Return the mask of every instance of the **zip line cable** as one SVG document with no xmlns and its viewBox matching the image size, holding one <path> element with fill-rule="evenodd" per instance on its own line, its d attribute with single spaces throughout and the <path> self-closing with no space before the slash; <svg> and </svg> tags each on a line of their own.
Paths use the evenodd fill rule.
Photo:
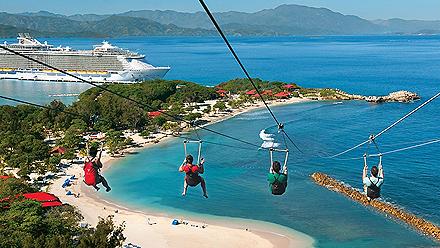
<svg viewBox="0 0 440 248">
<path fill-rule="evenodd" d="M 41 105 L 35 103 L 29 102 L 22 100 L 8 97 L 0 95 L 0 98 L 11 101 L 28 105 L 40 108 L 47 109 L 52 111 L 57 110 L 61 112 L 79 117 L 85 117 L 87 116 L 82 116 L 76 113 L 63 110 L 55 109 L 47 106 Z M 221 146 L 237 149 L 251 150 L 254 151 L 256 150 L 239 146 L 235 146 L 231 145 L 218 143 L 214 142 L 208 141 L 203 140 L 202 142 L 204 143 Z M 194 141 L 200 141 L 201 139 L 198 133 L 197 135 L 197 139 L 180 135 L 176 137 Z M 197 132 L 196 129 L 195 132 Z"/>
<path fill-rule="evenodd" d="M 302 152 L 299 148 L 288 135 L 284 130 L 283 128 L 283 124 L 279 122 L 275 115 L 266 102 L 260 92 L 250 75 L 241 61 L 230 43 L 219 25 L 206 4 L 205 4 L 203 0 L 199 0 L 200 3 L 203 8 L 213 24 L 222 38 L 232 54 L 235 59 L 250 82 L 255 89 L 258 95 L 261 99 L 270 114 L 280 129 L 286 136 L 290 142 L 294 145 L 296 149 L 302 153 Z"/>
<path fill-rule="evenodd" d="M 11 101 L 28 105 L 41 108 L 46 109 L 53 111 L 59 111 L 67 114 L 72 115 L 83 118 L 86 117 L 76 113 L 67 111 L 54 108 L 49 107 L 47 106 L 41 105 L 34 103 L 25 101 L 0 95 L 0 98 Z"/>
<path fill-rule="evenodd" d="M 44 62 L 38 60 L 31 57 L 15 51 L 0 44 L 0 48 L 14 54 L 36 63 L 44 66 L 59 72 L 74 78 L 82 82 L 86 83 L 103 90 L 137 104 L 151 110 L 152 111 L 156 111 L 156 109 L 147 104 L 141 102 L 125 96 L 115 91 L 106 88 L 96 83 L 91 82 L 84 79 L 61 69 L 59 69 Z M 236 138 L 232 136 L 219 132 L 203 126 L 195 124 L 194 126 L 224 137 L 230 139 L 234 140 L 241 143 L 256 147 L 261 148 L 260 146 L 244 140 Z M 163 111 L 159 110 L 158 112 L 162 113 L 162 114 L 172 118 L 176 120 L 184 122 L 191 125 L 191 122 L 177 116 L 174 116 Z"/>
<path fill-rule="evenodd" d="M 248 150 L 251 151 L 255 151 L 255 149 L 248 148 L 239 146 L 235 146 L 226 144 L 218 143 L 210 141 L 202 140 L 203 143 L 215 145 L 220 146 L 231 148 L 238 149 Z M 193 141 L 199 141 L 202 139 L 196 139 L 186 136 L 178 135 L 180 136 L 175 136 L 175 137 L 183 139 L 185 139 Z"/>
<path fill-rule="evenodd" d="M 440 139 L 437 139 L 433 140 L 419 144 L 407 147 L 397 149 L 381 153 L 367 155 L 367 157 L 378 157 L 381 155 L 385 155 L 395 153 L 412 149 L 425 146 L 428 145 L 438 143 L 440 142 Z M 359 160 L 364 158 L 362 157 L 356 157 L 352 158 L 334 158 L 334 159 L 342 161 L 355 160 Z"/>
<path fill-rule="evenodd" d="M 394 142 L 391 144 L 381 144 L 381 147 L 395 147 L 401 145 L 411 145 L 415 144 L 428 142 L 433 141 L 438 139 L 436 138 L 430 138 L 432 139 L 427 139 L 423 141 L 419 141 L 403 142 Z"/>
<path fill-rule="evenodd" d="M 334 158 L 344 154 L 358 148 L 359 147 L 379 137 L 403 121 L 410 116 L 415 113 L 422 108 L 440 96 L 440 92 L 439 92 L 433 96 L 429 99 L 402 117 L 381 131 L 377 134 L 365 141 L 355 146 L 344 151 L 329 157 L 330 158 Z"/>
</svg>

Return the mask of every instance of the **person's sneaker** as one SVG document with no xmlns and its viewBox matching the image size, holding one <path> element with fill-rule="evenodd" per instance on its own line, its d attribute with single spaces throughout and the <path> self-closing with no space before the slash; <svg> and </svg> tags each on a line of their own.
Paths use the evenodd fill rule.
<svg viewBox="0 0 440 248">
<path fill-rule="evenodd" d="M 112 191 L 111 190 L 110 186 L 109 188 L 106 189 L 106 192 Z"/>
<path fill-rule="evenodd" d="M 208 195 L 206 194 L 202 195 L 206 198 L 208 198 Z"/>
<path fill-rule="evenodd" d="M 182 196 L 186 196 L 186 193 L 182 193 Z"/>
</svg>

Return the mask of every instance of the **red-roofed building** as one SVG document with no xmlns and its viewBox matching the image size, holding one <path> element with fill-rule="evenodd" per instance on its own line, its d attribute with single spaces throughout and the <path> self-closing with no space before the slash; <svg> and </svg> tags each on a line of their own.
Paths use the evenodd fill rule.
<svg viewBox="0 0 440 248">
<path fill-rule="evenodd" d="M 27 199 L 34 200 L 40 202 L 42 205 L 42 207 L 52 207 L 59 206 L 63 205 L 59 198 L 52 194 L 43 192 L 38 192 L 34 193 L 27 193 L 23 194 L 23 198 L 24 197 Z"/>
<path fill-rule="evenodd" d="M 10 176 L 2 175 L 1 174 L 0 179 L 5 180 L 5 179 L 12 178 Z"/>
<path fill-rule="evenodd" d="M 256 94 L 256 90 L 251 90 L 249 91 L 248 91 L 244 94 L 249 95 L 255 95 Z"/>
<path fill-rule="evenodd" d="M 148 112 L 148 117 L 153 118 L 155 118 L 163 114 L 161 113 L 163 112 L 158 111 L 154 111 L 152 112 Z"/>
<path fill-rule="evenodd" d="M 226 90 L 220 89 L 216 91 L 221 97 L 225 97 L 227 92 Z"/>
<path fill-rule="evenodd" d="M 259 98 L 260 96 L 261 95 L 257 93 L 252 96 L 254 97 Z"/>
<path fill-rule="evenodd" d="M 35 193 L 26 193 L 22 195 L 25 198 L 31 200 L 37 201 L 41 203 L 42 207 L 49 207 L 62 206 L 63 204 L 60 200 L 59 198 L 52 194 L 44 192 L 37 192 Z M 0 202 L 6 202 L 10 201 L 10 197 L 5 197 L 7 198 L 0 199 Z M 17 195 L 16 198 L 20 197 L 20 195 Z M 9 206 L 5 206 L 6 209 Z"/>
<path fill-rule="evenodd" d="M 63 204 L 59 201 L 55 201 L 51 202 L 44 202 L 42 203 L 42 207 L 53 207 L 62 206 Z"/>
<path fill-rule="evenodd" d="M 289 92 L 281 92 L 274 95 L 274 96 L 278 98 L 287 98 L 291 95 L 290 94 Z"/>
<path fill-rule="evenodd" d="M 273 91 L 271 90 L 265 90 L 260 94 L 265 95 L 272 96 L 273 95 Z"/>
<path fill-rule="evenodd" d="M 55 201 L 59 201 L 59 199 L 54 195 L 49 193 L 41 192 L 38 192 L 34 193 L 26 193 L 22 195 L 27 199 L 30 199 L 35 200 L 41 202 Z"/>
<path fill-rule="evenodd" d="M 50 154 L 61 154 L 61 155 L 65 154 L 67 149 L 63 147 L 59 146 L 57 146 L 53 148 L 50 152 Z"/>
</svg>

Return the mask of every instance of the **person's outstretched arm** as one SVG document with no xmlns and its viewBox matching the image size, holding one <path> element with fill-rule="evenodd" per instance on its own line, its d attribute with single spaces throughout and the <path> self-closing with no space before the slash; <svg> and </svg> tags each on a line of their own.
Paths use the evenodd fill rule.
<svg viewBox="0 0 440 248">
<path fill-rule="evenodd" d="M 98 160 L 100 160 L 102 155 L 103 149 L 104 144 L 102 142 L 100 150 L 98 157 Z"/>
<path fill-rule="evenodd" d="M 379 154 L 379 162 L 378 167 L 379 173 L 378 171 L 378 176 L 382 178 L 384 177 L 384 174 L 382 164 L 382 154 Z"/>
<path fill-rule="evenodd" d="M 204 172 L 204 162 L 205 162 L 204 158 L 202 158 L 199 165 L 197 166 L 199 167 L 198 172 L 201 174 L 205 173 Z"/>
<path fill-rule="evenodd" d="M 185 158 L 179 168 L 179 172 L 183 172 L 185 170 L 183 169 L 186 163 L 186 158 Z"/>
<path fill-rule="evenodd" d="M 282 173 L 286 175 L 288 175 L 288 170 L 287 165 L 286 163 L 283 167 Z"/>
<path fill-rule="evenodd" d="M 367 156 L 365 153 L 363 156 L 364 161 L 364 165 L 362 179 L 363 181 L 365 177 L 366 179 L 368 167 L 367 162 Z"/>
<path fill-rule="evenodd" d="M 86 157 L 88 160 L 89 154 L 89 144 L 87 140 L 86 145 Z"/>
</svg>

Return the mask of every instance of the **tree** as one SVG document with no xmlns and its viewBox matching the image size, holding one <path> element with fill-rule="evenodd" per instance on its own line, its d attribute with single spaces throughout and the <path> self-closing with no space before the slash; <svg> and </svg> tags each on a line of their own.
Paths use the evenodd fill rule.
<svg viewBox="0 0 440 248">
<path fill-rule="evenodd" d="M 242 107 L 243 103 L 242 100 L 240 100 L 236 99 L 238 100 L 230 100 L 228 103 L 229 106 L 231 106 L 231 108 L 236 109 Z"/>
<path fill-rule="evenodd" d="M 167 121 L 167 122 L 163 124 L 162 128 L 165 130 L 169 130 L 174 132 L 178 132 L 181 131 L 178 123 L 169 121 Z"/>
<path fill-rule="evenodd" d="M 167 121 L 165 117 L 161 116 L 157 116 L 159 117 L 156 117 L 151 120 L 152 124 L 158 127 L 160 127 L 164 125 Z"/>
<path fill-rule="evenodd" d="M 209 104 L 203 111 L 203 113 L 209 114 L 212 110 L 212 108 Z"/>
<path fill-rule="evenodd" d="M 79 212 L 72 206 L 66 205 L 50 208 L 43 208 L 39 202 L 25 199 L 21 197 L 15 197 L 19 194 L 30 192 L 35 190 L 24 181 L 13 178 L 5 180 L 0 180 L 0 199 L 9 199 L 0 203 L 0 247 L 27 247 L 36 248 L 41 247 L 54 248 L 65 247 L 69 248 L 78 247 L 98 247 L 112 248 L 121 246 L 125 239 L 123 232 L 125 227 L 124 224 L 116 226 L 111 216 L 100 220 L 96 228 L 80 228 L 79 223 L 83 218 Z"/>
<path fill-rule="evenodd" d="M 80 144 L 82 140 L 81 133 L 74 129 L 70 129 L 70 127 L 65 133 L 61 144 L 70 149 L 74 149 L 78 147 Z"/>
<path fill-rule="evenodd" d="M 150 135 L 151 134 L 150 131 L 146 130 L 143 130 L 140 134 L 140 136 L 144 138 L 148 138 Z"/>
<path fill-rule="evenodd" d="M 217 101 L 214 105 L 213 108 L 219 110 L 219 111 L 223 111 L 227 109 L 225 108 L 227 108 L 225 103 L 221 101 Z"/>
<path fill-rule="evenodd" d="M 127 145 L 127 141 L 125 137 L 123 136 L 123 132 L 121 131 L 111 131 L 106 134 L 106 144 L 111 154 L 114 154 L 118 152 L 122 149 Z"/>
<path fill-rule="evenodd" d="M 198 113 L 191 113 L 187 114 L 184 118 L 184 120 L 189 121 L 191 122 L 196 120 L 202 117 L 202 114 Z"/>
<path fill-rule="evenodd" d="M 115 227 L 112 216 L 108 216 L 105 220 L 101 218 L 97 225 L 96 229 L 91 229 L 81 238 L 79 243 L 78 248 L 87 248 L 91 247 L 102 248 L 107 248 L 120 247 L 126 239 L 123 234 L 123 230 L 125 229 L 125 222 L 120 225 Z"/>
</svg>

